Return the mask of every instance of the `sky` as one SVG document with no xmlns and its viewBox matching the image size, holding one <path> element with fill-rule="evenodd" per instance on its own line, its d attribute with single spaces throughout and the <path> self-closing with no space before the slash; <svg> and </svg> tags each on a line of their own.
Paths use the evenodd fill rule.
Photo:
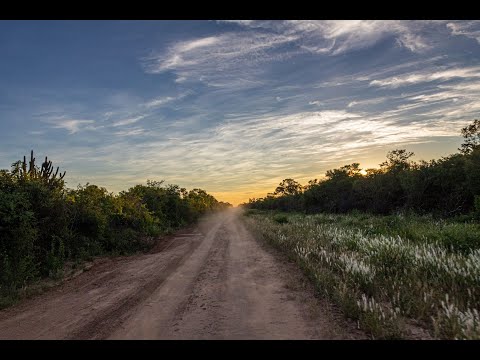
<svg viewBox="0 0 480 360">
<path fill-rule="evenodd" d="M 0 168 L 6 169 L 33 149 L 38 160 L 46 156 L 68 173 L 65 178 L 68 188 L 89 182 L 117 192 L 151 179 L 179 185 L 188 189 L 202 188 L 220 200 L 238 204 L 271 192 L 282 179 L 293 178 L 303 184 L 314 178 L 321 178 L 327 170 L 356 162 L 363 168 L 378 167 L 389 151 L 400 148 L 415 152 L 415 159 L 429 160 L 455 153 L 462 142 L 460 129 L 480 115 L 480 21 L 308 21 L 253 20 L 223 21 L 0 21 Z"/>
</svg>

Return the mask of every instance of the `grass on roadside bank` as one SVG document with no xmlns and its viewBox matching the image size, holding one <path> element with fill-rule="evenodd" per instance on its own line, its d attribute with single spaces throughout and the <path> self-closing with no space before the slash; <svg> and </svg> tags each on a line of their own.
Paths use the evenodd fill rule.
<svg viewBox="0 0 480 360">
<path fill-rule="evenodd" d="M 75 277 L 81 273 L 90 269 L 92 265 L 97 259 L 114 258 L 121 256 L 131 256 L 140 253 L 146 252 L 153 247 L 156 242 L 155 237 L 144 237 L 138 243 L 141 245 L 136 249 L 124 250 L 121 252 L 117 251 L 113 251 L 109 253 L 103 253 L 95 256 L 88 254 L 84 254 L 73 261 L 66 261 L 47 277 L 37 277 L 27 282 L 25 282 L 23 286 L 15 288 L 11 287 L 7 287 L 0 285 L 0 310 L 7 308 L 14 305 L 20 301 L 39 295 Z M 163 232 L 161 236 L 170 234 L 174 230 L 170 230 Z"/>
<path fill-rule="evenodd" d="M 480 339 L 480 228 L 479 224 L 434 220 L 430 218 L 409 216 L 376 216 L 365 214 L 334 215 L 328 214 L 305 215 L 301 214 L 285 214 L 247 210 L 245 220 L 253 233 L 282 251 L 299 264 L 313 282 L 320 293 L 329 298 L 341 308 L 345 315 L 355 320 L 374 338 L 408 338 L 412 327 L 427 329 L 433 337 L 445 339 Z M 278 221 L 279 216 L 286 220 Z"/>
<path fill-rule="evenodd" d="M 124 247 L 123 249 L 114 249 L 109 252 L 100 251 L 94 255 L 86 252 L 81 253 L 78 257 L 73 260 L 64 261 L 57 267 L 56 271 L 50 273 L 49 277 L 35 277 L 31 281 L 25 282 L 23 286 L 15 288 L 11 287 L 6 287 L 0 283 L 0 310 L 7 308 L 14 305 L 20 301 L 26 299 L 39 295 L 73 278 L 90 269 L 96 261 L 109 258 L 113 259 L 120 257 L 148 253 L 158 242 L 179 230 L 190 227 L 197 223 L 197 221 L 191 224 L 175 228 L 170 227 L 157 231 L 156 235 L 152 236 L 133 234 L 131 239 L 132 245 Z M 133 243 L 132 239 L 136 240 Z"/>
</svg>

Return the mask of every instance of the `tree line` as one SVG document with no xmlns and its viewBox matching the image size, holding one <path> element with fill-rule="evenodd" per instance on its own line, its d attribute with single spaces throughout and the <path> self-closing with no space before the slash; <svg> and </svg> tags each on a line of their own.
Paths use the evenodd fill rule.
<svg viewBox="0 0 480 360">
<path fill-rule="evenodd" d="M 165 185 L 163 181 L 147 181 L 147 185 L 137 185 L 116 195 L 99 186 L 91 184 L 80 185 L 75 189 L 66 188 L 64 180 L 65 172 L 59 174 L 59 167 L 55 172 L 51 161 L 47 157 L 39 167 L 32 151 L 29 159 L 20 160 L 12 164 L 11 170 L 0 170 L 0 296 L 13 293 L 17 289 L 40 277 L 54 276 L 60 274 L 66 261 L 79 261 L 88 259 L 94 256 L 108 254 L 124 254 L 146 249 L 153 244 L 154 237 L 180 227 L 193 223 L 203 214 L 230 207 L 229 203 L 219 201 L 202 189 L 187 190 L 176 185 Z"/>
<path fill-rule="evenodd" d="M 410 159 L 415 154 L 404 149 L 399 149 L 388 152 L 386 161 L 380 164 L 380 168 L 373 168 L 362 171 L 358 162 L 327 171 L 324 178 L 311 180 L 303 186 L 292 178 L 283 180 L 274 191 L 263 198 L 251 199 L 243 206 L 255 209 L 294 211 L 309 213 L 327 212 L 336 213 L 344 213 L 355 210 L 378 214 L 389 214 L 406 211 L 422 214 L 432 214 L 436 216 L 449 217 L 470 214 L 480 217 L 480 121 L 475 119 L 473 123 L 460 130 L 464 140 L 457 153 L 436 160 L 415 162 Z"/>
</svg>

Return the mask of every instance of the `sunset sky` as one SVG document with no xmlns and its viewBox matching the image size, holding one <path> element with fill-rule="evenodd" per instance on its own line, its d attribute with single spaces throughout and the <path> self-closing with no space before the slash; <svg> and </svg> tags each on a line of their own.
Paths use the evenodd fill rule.
<svg viewBox="0 0 480 360">
<path fill-rule="evenodd" d="M 149 179 L 162 180 L 188 188 L 201 187 L 221 200 L 236 204 L 272 191 L 283 178 L 293 178 L 304 184 L 310 179 L 322 177 L 326 170 L 359 161 L 362 168 L 377 167 L 390 149 L 405 148 L 416 153 L 415 159 L 433 159 L 456 152 L 461 142 L 460 129 L 480 115 L 480 21 L 350 21 L 0 21 L 0 168 L 9 168 L 11 163 L 34 150 L 38 159 L 48 155 L 55 165 L 67 171 L 67 186 L 72 187 L 89 182 L 117 192 Z"/>
</svg>

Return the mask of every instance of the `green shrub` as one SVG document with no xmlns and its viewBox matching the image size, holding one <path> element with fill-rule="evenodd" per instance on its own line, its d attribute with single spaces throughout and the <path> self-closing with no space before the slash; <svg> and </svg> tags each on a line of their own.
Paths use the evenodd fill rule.
<svg viewBox="0 0 480 360">
<path fill-rule="evenodd" d="M 30 205 L 28 197 L 22 192 L 15 192 L 13 188 L 5 189 L 0 188 L 0 285 L 4 289 L 14 289 L 23 285 L 23 284 L 36 277 L 38 273 L 38 268 L 35 259 L 35 247 L 38 236 L 38 230 L 35 225 L 36 221 Z"/>
<path fill-rule="evenodd" d="M 280 214 L 276 214 L 273 219 L 277 222 L 277 223 L 282 224 L 288 223 L 288 217 L 286 215 Z"/>
<path fill-rule="evenodd" d="M 263 213 L 259 210 L 255 209 L 246 209 L 243 214 L 245 216 L 250 216 L 257 215 Z"/>
<path fill-rule="evenodd" d="M 480 197 L 479 195 L 475 195 L 474 200 L 474 215 L 476 219 L 480 219 Z"/>
</svg>

